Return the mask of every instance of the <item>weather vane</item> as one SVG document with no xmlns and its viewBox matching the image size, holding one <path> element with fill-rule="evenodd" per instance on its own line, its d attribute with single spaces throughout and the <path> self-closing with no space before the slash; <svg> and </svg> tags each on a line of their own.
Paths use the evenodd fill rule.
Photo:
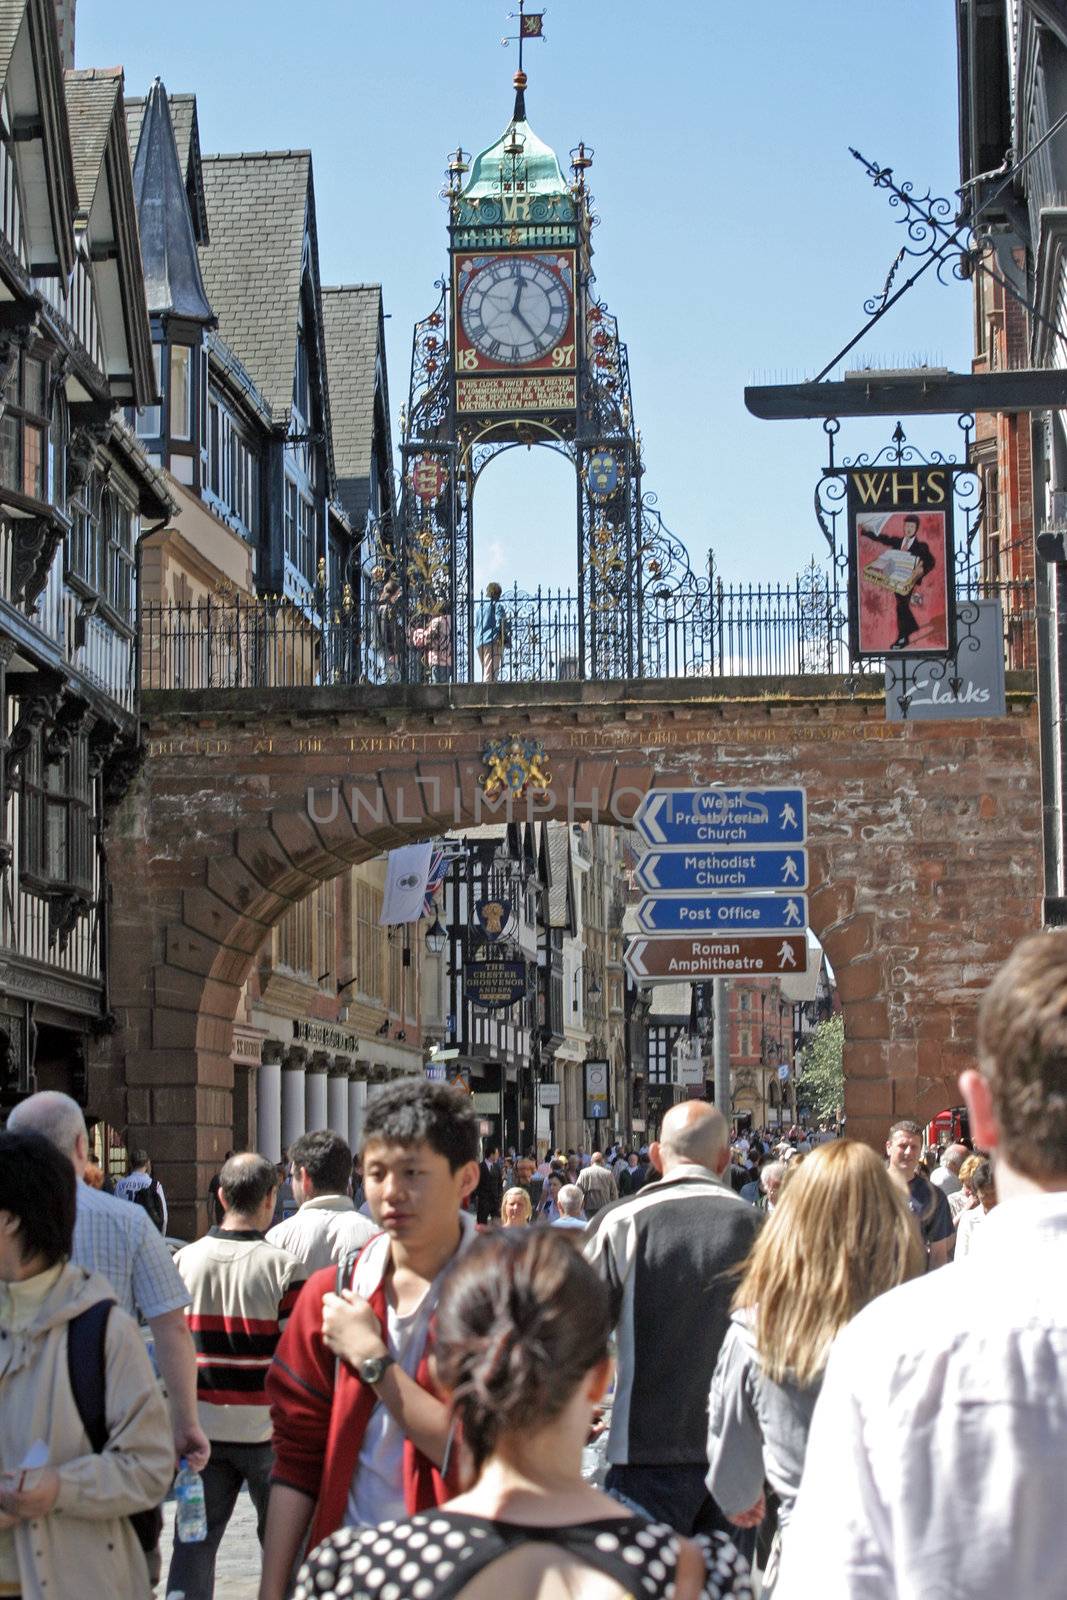
<svg viewBox="0 0 1067 1600">
<path fill-rule="evenodd" d="M 518 66 L 519 72 L 523 72 L 523 54 L 525 42 L 530 39 L 544 39 L 543 22 L 547 11 L 525 14 L 525 0 L 519 0 L 519 11 L 507 13 L 510 20 L 518 19 L 519 31 L 517 36 L 506 36 L 500 41 L 505 48 L 512 42 L 518 42 L 519 56 Z"/>
</svg>

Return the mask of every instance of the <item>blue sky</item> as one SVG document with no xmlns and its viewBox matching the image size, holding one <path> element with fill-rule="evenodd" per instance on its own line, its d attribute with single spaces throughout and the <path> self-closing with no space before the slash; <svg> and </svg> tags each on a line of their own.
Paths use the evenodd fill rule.
<svg viewBox="0 0 1067 1600">
<path fill-rule="evenodd" d="M 677 0 L 655 7 L 633 0 L 555 0 L 546 17 L 547 44 L 530 46 L 528 107 L 532 126 L 563 157 L 582 138 L 597 151 L 590 179 L 602 221 L 595 238 L 598 285 L 629 343 L 636 416 L 645 440 L 646 478 L 667 521 L 702 567 L 710 546 L 726 581 L 784 580 L 825 549 L 810 506 L 824 447 L 819 423 L 759 423 L 743 409 L 744 384 L 812 376 L 861 325 L 863 300 L 879 289 L 902 238 L 892 212 L 847 152 L 850 144 L 922 188 L 950 194 L 958 183 L 954 19 L 952 0 Z M 180 7 L 136 0 L 78 0 L 78 66 L 124 64 L 129 93 L 143 93 L 158 73 L 171 91 L 196 91 L 204 151 L 306 147 L 313 151 L 321 264 L 324 282 L 380 281 L 385 285 L 393 422 L 407 388 L 412 323 L 432 307 L 445 261 L 446 217 L 439 195 L 447 154 L 458 142 L 474 152 L 494 141 L 510 116 L 515 49 L 501 49 L 508 0 L 303 0 L 184 0 Z M 476 501 L 478 578 L 566 586 L 575 580 L 574 485 L 569 467 L 546 451 L 513 452 L 486 472 Z M 879 366 L 927 361 L 962 368 L 970 357 L 970 302 L 967 287 L 922 283 L 871 335 L 859 355 Z M 922 446 L 955 449 L 955 421 L 925 418 L 908 430 Z M 879 444 L 893 429 L 887 424 L 844 424 L 842 450 Z"/>
</svg>

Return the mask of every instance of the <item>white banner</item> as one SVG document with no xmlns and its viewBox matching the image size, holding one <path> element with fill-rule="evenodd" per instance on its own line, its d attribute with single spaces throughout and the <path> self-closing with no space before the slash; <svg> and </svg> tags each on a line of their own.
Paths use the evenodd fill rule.
<svg viewBox="0 0 1067 1600">
<path fill-rule="evenodd" d="M 378 925 L 387 926 L 417 922 L 423 914 L 425 894 L 431 859 L 432 843 L 428 841 L 389 851 L 383 903 Z"/>
</svg>

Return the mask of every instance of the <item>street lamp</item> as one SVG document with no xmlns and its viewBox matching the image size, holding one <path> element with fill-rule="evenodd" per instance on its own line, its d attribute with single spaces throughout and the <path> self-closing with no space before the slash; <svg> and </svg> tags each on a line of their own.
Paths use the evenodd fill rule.
<svg viewBox="0 0 1067 1600">
<path fill-rule="evenodd" d="M 425 939 L 426 949 L 430 955 L 436 957 L 441 955 L 447 942 L 447 933 L 439 918 L 435 913 L 434 923 L 426 930 Z"/>
<path fill-rule="evenodd" d="M 577 1012 L 579 1008 L 579 982 L 585 973 L 584 963 L 576 969 L 573 975 L 572 1011 Z M 591 1001 L 599 998 L 602 992 L 601 986 L 594 975 L 586 990 L 586 998 Z"/>
</svg>

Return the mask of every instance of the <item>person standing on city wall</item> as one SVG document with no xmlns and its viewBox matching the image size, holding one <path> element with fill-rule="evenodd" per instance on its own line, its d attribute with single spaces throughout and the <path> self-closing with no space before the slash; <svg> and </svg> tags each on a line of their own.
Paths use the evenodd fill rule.
<svg viewBox="0 0 1067 1600">
<path fill-rule="evenodd" d="M 485 597 L 480 604 L 476 638 L 484 683 L 493 683 L 498 681 L 504 650 L 510 642 L 510 625 L 506 610 L 502 602 L 502 588 L 497 582 L 491 582 L 486 585 Z"/>
<path fill-rule="evenodd" d="M 186 1600 L 212 1600 L 218 1548 L 242 1487 L 246 1486 L 257 1512 L 259 1535 L 263 1538 L 272 1464 L 271 1423 L 263 1385 L 276 1345 L 307 1276 L 304 1264 L 263 1237 L 274 1209 L 276 1182 L 275 1165 L 257 1153 L 239 1153 L 226 1162 L 220 1174 L 219 1193 L 224 1213 L 223 1222 L 198 1241 L 179 1250 L 174 1261 L 191 1295 L 188 1317 L 198 1356 L 198 1388 L 201 1422 L 213 1448 L 203 1475 L 207 1536 L 202 1542 L 175 1542 L 167 1582 L 167 1593 L 182 1593 Z"/>
<path fill-rule="evenodd" d="M 660 1139 L 650 1149 L 652 1165 L 663 1175 L 660 1181 L 599 1211 L 591 1223 L 584 1247 L 587 1258 L 613 1290 L 617 1305 L 618 1366 L 607 1457 L 610 1467 L 605 1485 L 685 1536 L 727 1530 L 729 1526 L 707 1491 L 707 1399 L 714 1369 L 727 1329 L 735 1280 L 728 1275 L 746 1257 L 763 1222 L 762 1214 L 723 1184 L 722 1175 L 730 1159 L 727 1125 L 720 1112 L 705 1102 L 690 1101 L 671 1108 L 664 1117 Z"/>
<path fill-rule="evenodd" d="M 73 1099 L 56 1091 L 42 1091 L 16 1104 L 7 1120 L 8 1131 L 37 1130 L 68 1158 L 78 1179 L 72 1264 L 103 1275 L 111 1283 L 118 1304 L 131 1316 L 144 1318 L 153 1336 L 155 1358 L 165 1384 L 172 1421 L 175 1462 L 184 1456 L 195 1471 L 203 1470 L 211 1449 L 198 1416 L 196 1355 L 184 1311 L 191 1300 L 164 1241 L 142 1207 L 125 1202 L 81 1182 L 88 1159 L 88 1140 L 83 1111 Z"/>
<path fill-rule="evenodd" d="M 431 1366 L 436 1308 L 446 1270 L 478 1237 L 475 1219 L 463 1209 L 478 1181 L 479 1131 L 471 1099 L 444 1084 L 415 1080 L 394 1085 L 368 1106 L 364 1123 L 363 1166 L 367 1199 L 381 1231 L 352 1260 L 312 1275 L 279 1345 L 266 1383 L 273 1424 L 275 1458 L 259 1600 L 283 1600 L 291 1569 L 310 1527 L 309 1549 L 342 1526 L 363 1527 L 400 1519 L 444 1502 L 456 1491 L 457 1451 L 447 1464 L 450 1414 L 436 1392 Z"/>
<path fill-rule="evenodd" d="M 361 1247 L 378 1231 L 373 1221 L 359 1214 L 347 1191 L 352 1178 L 352 1157 L 349 1145 L 341 1136 L 329 1130 L 302 1134 L 289 1149 L 289 1173 L 294 1197 L 300 1209 L 290 1218 L 269 1228 L 267 1241 L 294 1256 L 305 1265 L 308 1275 L 332 1264 L 335 1268 L 350 1252 Z"/>
<path fill-rule="evenodd" d="M 136 1323 L 114 1304 L 112 1287 L 103 1277 L 70 1263 L 79 1191 L 84 1188 L 67 1156 L 37 1132 L 0 1133 L 0 1594 L 31 1600 L 62 1600 L 69 1595 L 150 1600 L 152 1589 L 148 1558 L 129 1518 L 158 1506 L 171 1484 L 174 1461 L 166 1408 Z M 90 1439 L 72 1381 L 79 1324 L 83 1332 L 99 1306 L 106 1321 L 95 1320 L 99 1370 L 94 1375 L 102 1396 L 99 1442 Z"/>
<path fill-rule="evenodd" d="M 979 1600 L 1061 1600 L 1065 1587 L 1064 1483 L 1067 1479 L 1067 931 L 1031 935 L 1017 946 L 984 995 L 978 1017 L 978 1065 L 959 1078 L 975 1144 L 993 1154 L 999 1203 L 983 1223 L 972 1252 L 951 1267 L 895 1289 L 863 1310 L 835 1341 L 812 1424 L 807 1459 L 776 1600 L 810 1600 L 814 1582 L 821 1600 L 885 1600 L 944 1592 Z"/>
</svg>

